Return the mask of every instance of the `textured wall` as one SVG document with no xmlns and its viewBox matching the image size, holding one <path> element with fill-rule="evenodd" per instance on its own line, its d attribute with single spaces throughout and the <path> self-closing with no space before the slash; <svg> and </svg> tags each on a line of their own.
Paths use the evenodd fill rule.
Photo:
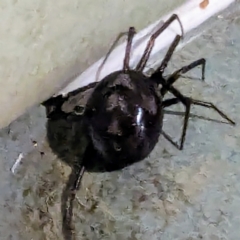
<svg viewBox="0 0 240 240">
<path fill-rule="evenodd" d="M 113 1 L 107 0 L 71 0 L 67 1 L 63 0 L 24 0 L 20 1 L 14 0 L 1 0 L 0 5 L 0 78 L 1 83 L 0 96 L 0 112 L 2 113 L 0 123 L 0 127 L 7 125 L 29 107 L 42 101 L 61 88 L 62 84 L 74 73 L 82 71 L 105 54 L 109 46 L 119 33 L 126 30 L 131 25 L 135 25 L 137 29 L 141 29 L 184 2 L 184 0 L 144 0 L 140 1 L 134 0 L 130 1 L 118 0 Z"/>
</svg>

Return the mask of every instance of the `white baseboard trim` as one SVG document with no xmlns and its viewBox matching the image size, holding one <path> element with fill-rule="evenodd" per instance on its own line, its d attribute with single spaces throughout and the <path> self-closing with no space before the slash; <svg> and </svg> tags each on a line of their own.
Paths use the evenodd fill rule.
<svg viewBox="0 0 240 240">
<path fill-rule="evenodd" d="M 183 26 L 185 34 L 196 28 L 203 23 L 208 19 L 228 7 L 232 3 L 236 0 L 210 0 L 206 1 L 202 0 L 188 0 L 185 4 L 163 17 L 157 21 L 136 34 L 134 38 L 132 51 L 130 65 L 133 66 L 136 64 L 142 55 L 145 48 L 150 35 L 162 21 L 164 21 L 170 17 L 174 13 L 178 15 Z M 64 96 L 73 91 L 77 89 L 85 86 L 97 80 L 98 81 L 102 79 L 109 74 L 114 71 L 122 69 L 124 55 L 125 51 L 126 41 L 113 50 L 101 71 L 98 79 L 96 79 L 96 74 L 99 68 L 105 57 L 103 57 L 70 82 L 66 87 L 53 96 L 63 95 Z M 178 22 L 174 21 L 157 39 L 151 54 L 150 58 L 163 49 L 168 46 L 176 35 L 177 34 L 181 34 L 181 30 Z"/>
</svg>

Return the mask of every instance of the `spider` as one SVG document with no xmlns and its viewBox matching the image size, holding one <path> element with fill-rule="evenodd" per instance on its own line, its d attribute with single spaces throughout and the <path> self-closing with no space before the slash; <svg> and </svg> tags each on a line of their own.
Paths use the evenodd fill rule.
<svg viewBox="0 0 240 240">
<path fill-rule="evenodd" d="M 84 120 L 86 124 L 89 137 L 94 147 L 103 158 L 106 164 L 125 166 L 144 159 L 149 155 L 155 146 L 161 134 L 181 151 L 184 146 L 185 139 L 189 118 L 191 105 L 197 105 L 213 109 L 231 124 L 235 126 L 235 123 L 212 103 L 194 99 L 183 95 L 173 85 L 180 77 L 183 74 L 198 66 L 202 66 L 202 80 L 205 80 L 205 67 L 206 61 L 203 57 L 177 70 L 167 78 L 163 77 L 164 72 L 173 53 L 180 41 L 181 36 L 177 35 L 170 46 L 161 64 L 149 78 L 143 72 L 148 60 L 156 38 L 175 20 L 180 21 L 177 15 L 173 14 L 150 38 L 143 55 L 140 60 L 135 69 L 130 69 L 129 64 L 130 55 L 133 37 L 136 31 L 134 27 L 129 28 L 125 55 L 122 70 L 116 71 L 105 77 L 95 88 L 87 102 L 84 114 Z M 171 137 L 162 130 L 163 114 L 163 109 L 181 102 L 185 107 L 185 114 L 180 143 L 173 141 Z M 164 96 L 169 91 L 174 97 L 170 99 L 164 100 Z"/>
<path fill-rule="evenodd" d="M 125 55 L 123 62 L 123 68 L 110 74 L 98 83 L 92 92 L 87 102 L 83 115 L 83 120 L 85 125 L 86 133 L 89 139 L 89 144 L 84 154 L 82 163 L 75 171 L 76 178 L 71 190 L 71 201 L 72 203 L 78 190 L 87 165 L 91 164 L 92 158 L 99 156 L 95 160 L 103 162 L 107 169 L 117 170 L 146 158 L 151 153 L 159 139 L 161 134 L 176 147 L 180 150 L 183 150 L 189 118 L 191 106 L 196 105 L 212 109 L 233 125 L 236 123 L 232 120 L 212 103 L 194 99 L 186 96 L 176 89 L 173 85 L 181 76 L 196 67 L 202 66 L 202 80 L 205 80 L 205 67 L 206 61 L 203 57 L 177 70 L 167 78 L 163 76 L 165 70 L 175 50 L 181 39 L 181 35 L 176 35 L 160 65 L 149 78 L 143 72 L 148 60 L 156 38 L 176 19 L 182 25 L 177 15 L 173 14 L 156 32 L 152 34 L 148 42 L 145 50 L 135 69 L 130 69 L 129 64 L 132 42 L 136 32 L 134 27 L 130 27 L 128 33 Z M 162 130 L 163 114 L 164 109 L 181 102 L 185 107 L 184 121 L 181 136 L 179 143 L 173 141 L 171 137 Z M 72 205 L 66 214 L 65 218 L 70 223 L 70 216 L 72 212 Z M 174 97 L 169 99 L 163 100 L 167 92 L 171 93 Z"/>
</svg>

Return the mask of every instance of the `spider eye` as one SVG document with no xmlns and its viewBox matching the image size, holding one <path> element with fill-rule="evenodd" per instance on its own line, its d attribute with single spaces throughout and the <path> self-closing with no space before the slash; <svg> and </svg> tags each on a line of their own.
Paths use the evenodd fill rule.
<svg viewBox="0 0 240 240">
<path fill-rule="evenodd" d="M 74 109 L 74 113 L 78 115 L 84 114 L 83 113 L 84 109 L 84 107 L 77 105 L 79 106 L 75 106 Z"/>
<path fill-rule="evenodd" d="M 118 136 L 122 136 L 122 131 L 120 130 L 118 130 L 117 133 Z"/>
<path fill-rule="evenodd" d="M 122 149 L 120 145 L 115 142 L 113 142 L 113 146 L 116 151 L 121 151 L 121 149 Z"/>
</svg>

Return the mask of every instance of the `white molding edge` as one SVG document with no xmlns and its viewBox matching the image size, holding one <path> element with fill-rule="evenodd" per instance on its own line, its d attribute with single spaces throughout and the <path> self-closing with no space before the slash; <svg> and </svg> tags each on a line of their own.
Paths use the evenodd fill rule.
<svg viewBox="0 0 240 240">
<path fill-rule="evenodd" d="M 150 35 L 159 25 L 161 23 L 170 17 L 174 13 L 178 15 L 183 26 L 184 32 L 185 34 L 194 29 L 211 17 L 220 12 L 226 8 L 232 3 L 237 0 L 210 0 L 206 1 L 202 0 L 189 0 L 181 6 L 160 19 L 139 32 L 135 36 L 133 42 L 133 46 L 131 56 L 130 66 L 134 66 L 142 55 L 145 48 Z M 125 53 L 126 41 L 113 50 L 102 68 L 98 79 L 96 79 L 96 74 L 105 57 L 103 57 L 70 82 L 66 87 L 53 96 L 63 95 L 64 96 L 73 91 L 77 89 L 85 86 L 95 81 L 99 81 L 112 72 L 118 70 L 122 69 L 124 54 Z M 174 21 L 157 39 L 151 54 L 150 58 L 163 49 L 168 46 L 177 34 L 181 34 L 181 30 L 178 22 Z M 203 8 L 200 6 L 203 1 L 209 4 Z"/>
</svg>

